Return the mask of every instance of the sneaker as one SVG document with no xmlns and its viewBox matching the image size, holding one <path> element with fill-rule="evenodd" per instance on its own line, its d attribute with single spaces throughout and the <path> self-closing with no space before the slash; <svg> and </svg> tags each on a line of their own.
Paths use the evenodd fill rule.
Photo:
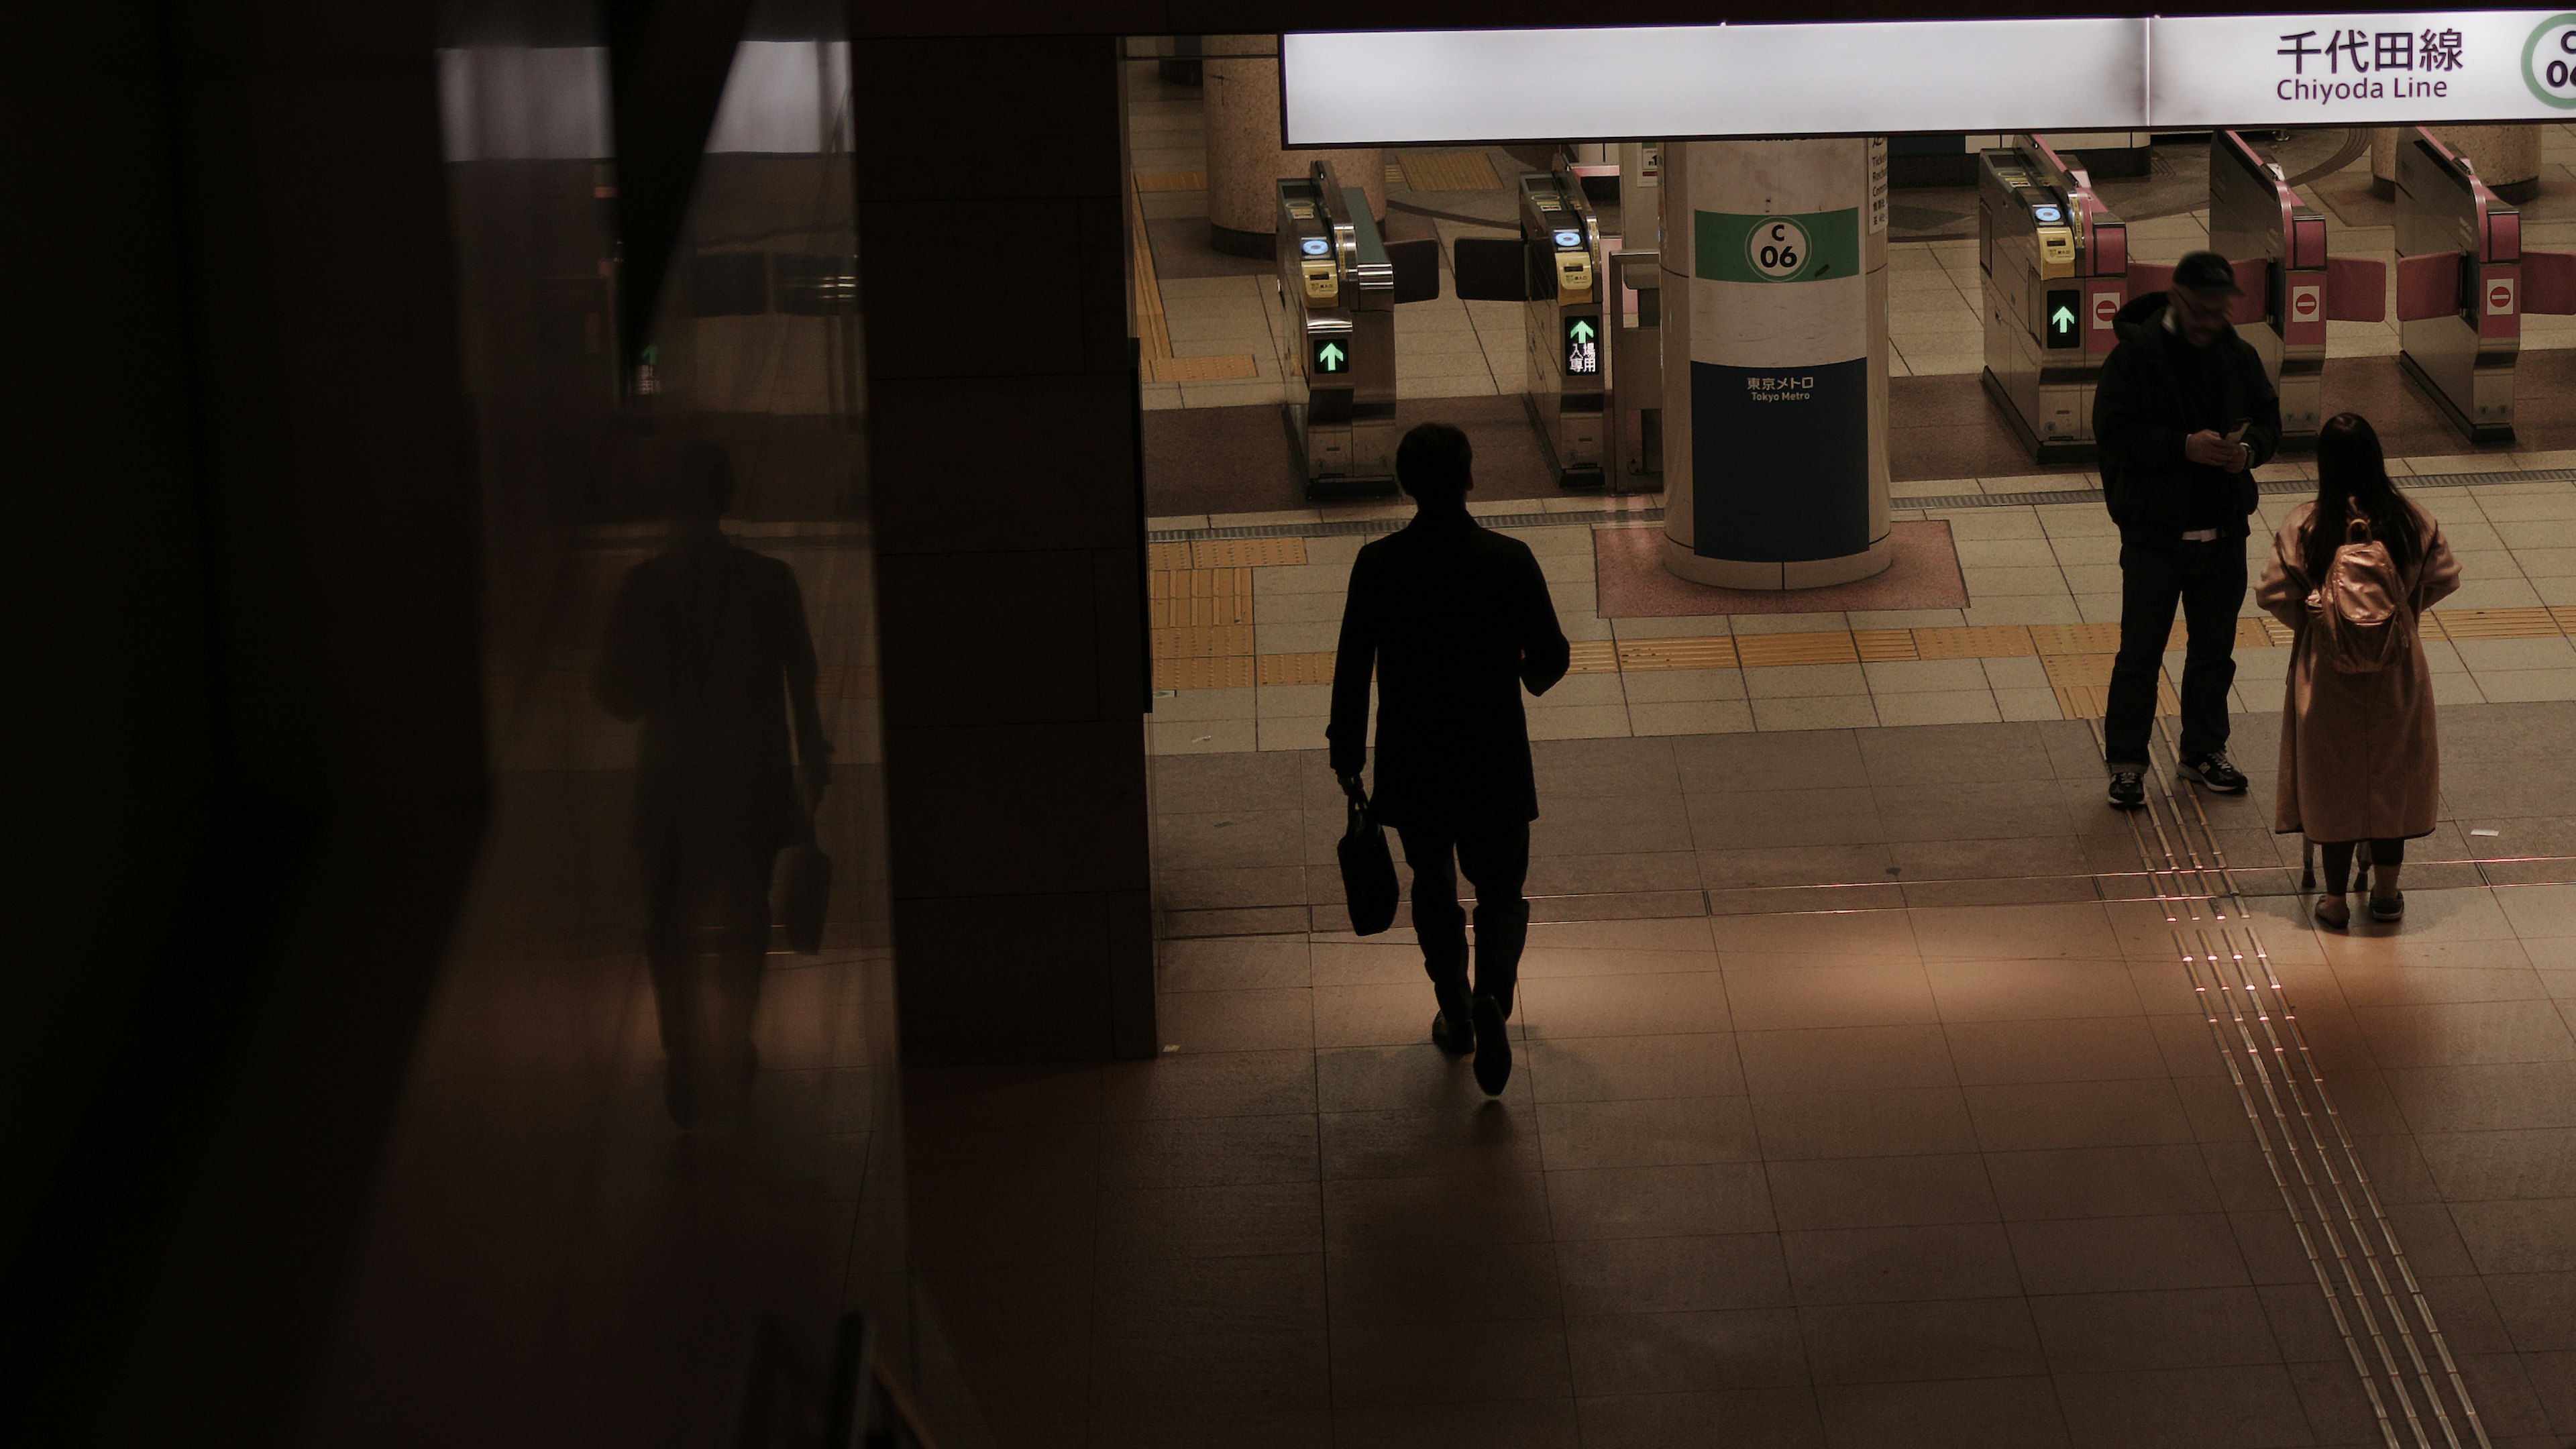
<svg viewBox="0 0 2576 1449">
<path fill-rule="evenodd" d="M 2234 767 L 2223 751 L 2213 751 L 2203 756 L 2181 762 L 2180 774 L 2195 779 L 2214 793 L 2231 794 L 2244 792 L 2248 786 L 2247 777 Z"/>
<path fill-rule="evenodd" d="M 2133 809 L 2142 807 L 2146 800 L 2142 772 L 2134 770 L 2116 770 L 2111 775 L 2107 795 L 2108 801 L 2114 808 Z"/>
<path fill-rule="evenodd" d="M 1480 993 L 1474 997 L 1473 1014 L 1476 1035 L 1474 1073 L 1479 1086 L 1490 1096 L 1499 1096 L 1505 1090 L 1512 1068 L 1512 1053 L 1504 1016 L 1499 1002 L 1491 995 Z"/>
</svg>

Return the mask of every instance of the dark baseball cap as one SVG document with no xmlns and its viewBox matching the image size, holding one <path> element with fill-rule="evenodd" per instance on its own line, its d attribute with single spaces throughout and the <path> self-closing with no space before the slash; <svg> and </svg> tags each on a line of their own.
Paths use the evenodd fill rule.
<svg viewBox="0 0 2576 1449">
<path fill-rule="evenodd" d="M 2194 292 L 2232 296 L 2243 296 L 2242 288 L 2237 284 L 2232 266 L 2226 258 L 2212 251 L 2202 250 L 2186 254 L 2175 267 L 2171 281 L 2173 287 Z"/>
</svg>

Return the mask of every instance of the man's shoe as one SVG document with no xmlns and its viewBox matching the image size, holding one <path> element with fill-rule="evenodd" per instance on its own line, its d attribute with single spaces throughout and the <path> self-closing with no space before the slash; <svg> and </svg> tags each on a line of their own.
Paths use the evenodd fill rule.
<svg viewBox="0 0 2576 1449">
<path fill-rule="evenodd" d="M 2116 770 L 2111 775 L 2107 793 L 2108 802 L 2117 809 L 2135 809 L 2144 806 L 2146 799 L 2142 772 L 2134 770 Z"/>
<path fill-rule="evenodd" d="M 1444 989 L 1435 987 L 1435 997 L 1439 1007 L 1432 1024 L 1432 1039 L 1442 1051 L 1452 1056 L 1466 1056 L 1474 1052 L 1477 1038 L 1468 992 L 1463 988 Z"/>
<path fill-rule="evenodd" d="M 1479 1086 L 1490 1096 L 1499 1096 L 1505 1090 L 1512 1068 L 1512 1054 L 1506 1023 L 1500 1003 L 1491 995 L 1480 993 L 1474 997 L 1473 1016 L 1476 1038 L 1473 1071 Z"/>
<path fill-rule="evenodd" d="M 2228 794 L 2243 793 L 2248 787 L 2247 777 L 2234 767 L 2223 751 L 2213 751 L 2198 758 L 2182 761 L 2179 770 L 2184 776 L 2195 779 L 2214 793 Z"/>
</svg>

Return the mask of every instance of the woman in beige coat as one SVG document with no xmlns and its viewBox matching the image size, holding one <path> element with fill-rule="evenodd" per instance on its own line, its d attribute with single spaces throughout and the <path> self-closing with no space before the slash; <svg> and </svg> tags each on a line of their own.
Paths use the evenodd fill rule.
<svg viewBox="0 0 2576 1449">
<path fill-rule="evenodd" d="M 2419 629 L 2421 612 L 2458 588 L 2458 564 L 2435 521 L 2390 483 L 2375 430 L 2359 415 L 2344 412 L 2325 423 L 2318 440 L 2318 498 L 2294 511 L 2280 527 L 2256 598 L 2264 609 L 2296 631 L 2286 681 L 2275 830 L 2303 833 L 2322 848 L 2326 879 L 2314 913 L 2326 925 L 2342 929 L 2351 919 L 2346 894 L 2355 845 L 2367 840 L 2374 872 L 2369 907 L 2373 920 L 2394 921 L 2404 912 L 2398 881 L 2405 840 L 2426 835 L 2435 828 L 2439 794 L 2434 698 Z M 2385 545 L 2398 584 L 2385 665 L 2350 673 L 2328 656 L 2313 595 L 2356 520 L 2367 521 L 2370 537 Z"/>
</svg>

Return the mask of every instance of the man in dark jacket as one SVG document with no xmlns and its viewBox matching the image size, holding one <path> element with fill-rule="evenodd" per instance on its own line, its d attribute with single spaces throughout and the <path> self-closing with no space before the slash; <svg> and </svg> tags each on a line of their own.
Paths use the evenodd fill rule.
<svg viewBox="0 0 2576 1449">
<path fill-rule="evenodd" d="M 2281 429 L 2277 395 L 2253 346 L 2236 336 L 2228 320 L 2231 298 L 2242 295 L 2228 261 L 2211 251 L 2184 256 L 2166 293 L 2141 296 L 2115 316 L 2117 344 L 2105 362 L 2096 394 L 2094 421 L 2107 505 L 2120 530 L 2123 589 L 2120 642 L 2108 694 L 2104 727 L 2111 805 L 2140 807 L 2162 657 L 2179 602 L 2188 630 L 2181 687 L 2180 770 L 2216 792 L 2242 792 L 2247 780 L 2226 757 L 2235 629 L 2247 586 L 2245 542 L 2258 495 L 2252 470 L 2273 456 Z"/>
<path fill-rule="evenodd" d="M 1472 480 L 1472 449 L 1463 432 L 1442 423 L 1412 429 L 1397 448 L 1397 478 L 1419 507 L 1412 524 L 1361 549 L 1354 564 L 1339 640 L 1328 730 L 1330 764 L 1348 793 L 1361 798 L 1372 669 L 1380 692 L 1373 818 L 1396 829 L 1413 875 L 1412 918 L 1438 1004 L 1433 1039 L 1452 1055 L 1474 1054 L 1476 1079 L 1489 1095 L 1502 1092 L 1512 1065 L 1507 1028 L 1530 909 L 1522 893 L 1537 799 L 1520 689 L 1541 695 L 1567 673 L 1570 656 L 1542 572 L 1526 544 L 1477 525 L 1464 505 Z M 1455 899 L 1460 868 L 1476 893 L 1473 994 L 1470 1000 L 1467 918 Z"/>
</svg>

